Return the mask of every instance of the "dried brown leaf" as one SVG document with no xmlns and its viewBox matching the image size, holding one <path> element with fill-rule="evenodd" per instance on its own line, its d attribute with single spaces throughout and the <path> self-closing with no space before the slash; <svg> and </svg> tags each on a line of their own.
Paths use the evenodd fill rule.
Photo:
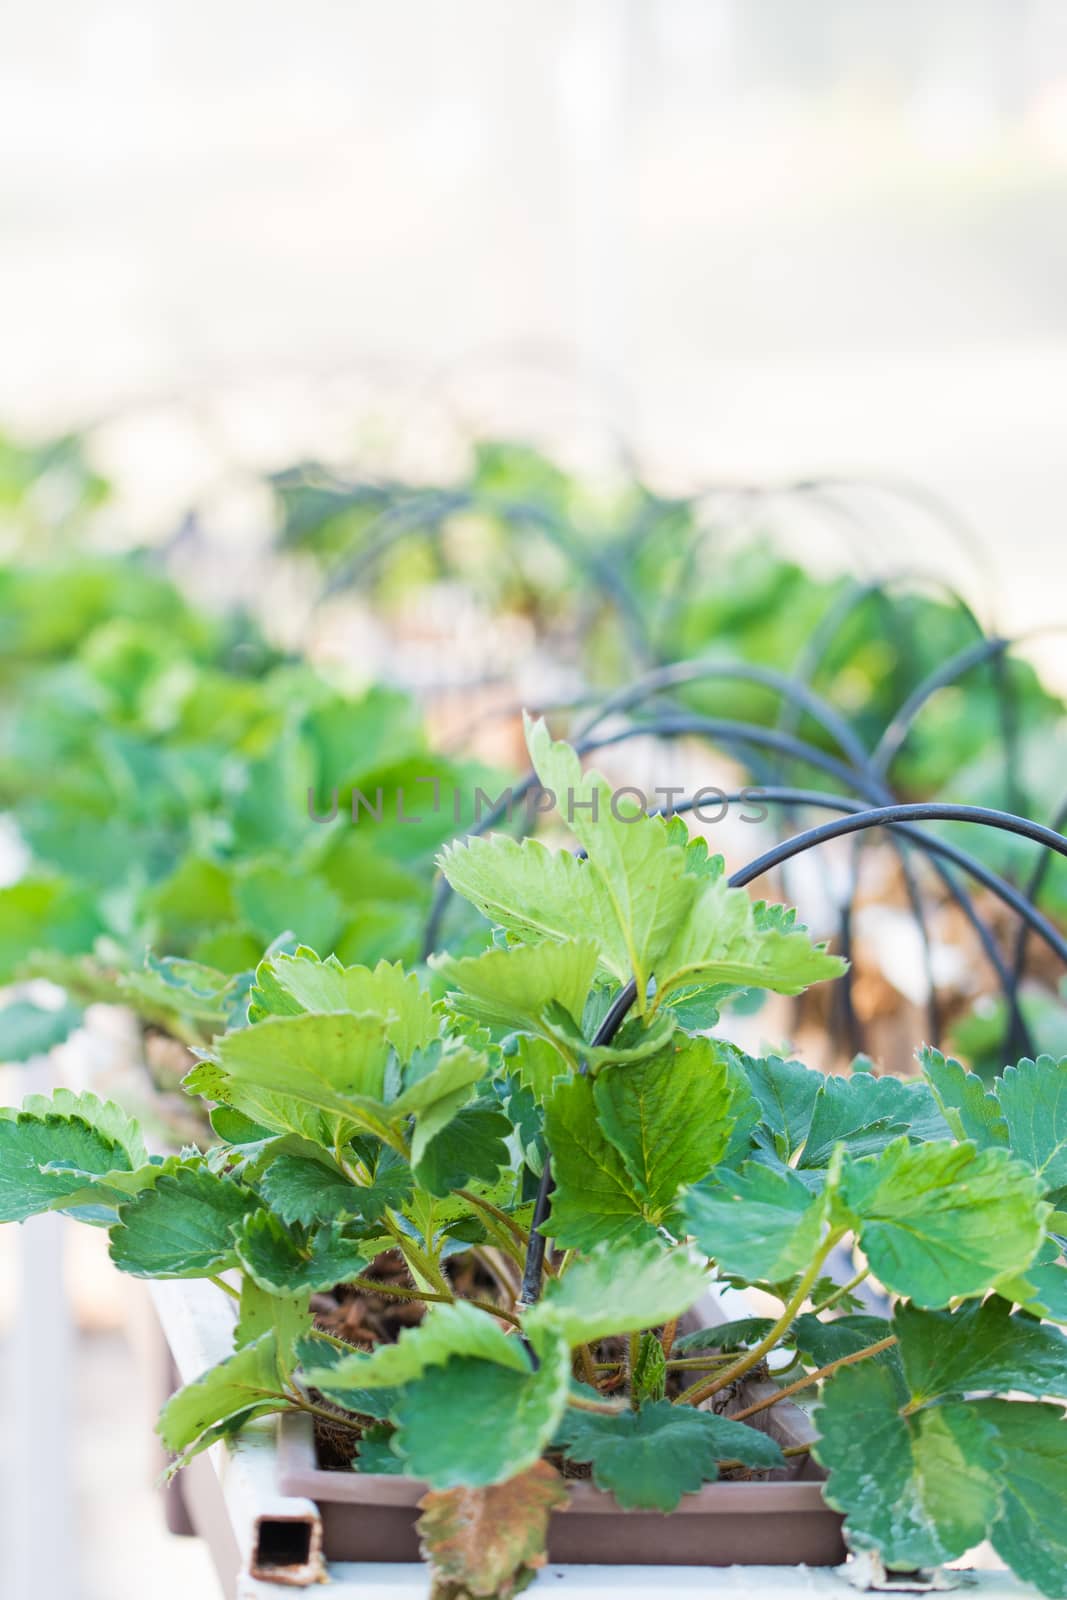
<svg viewBox="0 0 1067 1600">
<path fill-rule="evenodd" d="M 541 1459 L 526 1471 L 502 1483 L 483 1488 L 458 1488 L 427 1493 L 418 1504 L 422 1513 L 418 1525 L 423 1557 L 433 1565 L 432 1600 L 508 1600 L 525 1588 L 545 1561 L 549 1512 L 566 1502 L 567 1490 L 553 1466 Z"/>
</svg>

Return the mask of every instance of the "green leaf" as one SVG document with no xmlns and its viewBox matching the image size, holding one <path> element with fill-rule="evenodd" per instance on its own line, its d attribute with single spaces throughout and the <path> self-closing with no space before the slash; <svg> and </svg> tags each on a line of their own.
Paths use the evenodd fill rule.
<svg viewBox="0 0 1067 1600">
<path fill-rule="evenodd" d="M 234 1234 L 238 1258 L 243 1268 L 261 1288 L 275 1295 L 294 1295 L 326 1290 L 359 1276 L 369 1263 L 357 1243 L 345 1237 L 342 1226 L 338 1221 L 317 1229 L 309 1235 L 298 1234 L 270 1212 L 261 1209 L 244 1217 Z"/>
<path fill-rule="evenodd" d="M 280 1134 L 292 1134 L 309 1143 L 332 1150 L 339 1128 L 345 1127 L 345 1120 L 335 1114 L 327 1115 L 303 1099 L 282 1092 L 266 1089 L 242 1079 L 236 1079 L 210 1061 L 201 1061 L 182 1079 L 182 1087 L 188 1094 L 200 1096 L 207 1101 L 220 1103 L 258 1126 Z"/>
<path fill-rule="evenodd" d="M 552 1153 L 555 1184 L 549 1220 L 544 1230 L 562 1247 L 587 1251 L 601 1243 L 637 1242 L 653 1236 L 653 1228 L 620 1153 L 606 1138 L 597 1120 L 593 1081 L 586 1075 L 560 1083 L 545 1106 L 545 1136 Z"/>
<path fill-rule="evenodd" d="M 524 719 L 529 753 L 541 783 L 556 794 L 560 809 L 587 854 L 583 877 L 595 880 L 594 898 L 600 909 L 600 921 L 587 930 L 601 945 L 601 960 L 621 982 L 632 974 L 637 983 L 639 1011 L 643 1009 L 645 990 L 654 970 L 660 976 L 660 964 L 679 922 L 684 920 L 695 896 L 699 880 L 686 874 L 685 849 L 672 841 L 671 829 L 662 817 L 620 817 L 608 782 L 595 772 L 583 774 L 578 756 L 568 744 L 552 741 L 543 720 Z"/>
<path fill-rule="evenodd" d="M 366 1431 L 361 1438 L 352 1465 L 353 1469 L 363 1474 L 404 1476 L 404 1464 L 392 1448 L 394 1429 L 387 1425 L 379 1425 Z"/>
<path fill-rule="evenodd" d="M 355 1353 L 340 1360 L 328 1370 L 308 1370 L 305 1381 L 338 1397 L 346 1391 L 401 1386 L 421 1377 L 430 1368 L 460 1356 L 499 1365 L 524 1374 L 530 1372 L 530 1362 L 519 1339 L 508 1337 L 489 1314 L 461 1301 L 450 1304 L 433 1304 L 421 1325 L 403 1330 L 396 1344 L 380 1345 L 370 1354 Z"/>
<path fill-rule="evenodd" d="M 175 1016 L 202 1025 L 205 1032 L 224 1030 L 230 1020 L 240 1020 L 239 983 L 233 977 L 198 962 L 171 958 L 157 959 L 149 953 L 143 970 L 120 974 L 117 985 L 118 994 L 138 1015 L 151 1021 L 163 1021 Z"/>
<path fill-rule="evenodd" d="M 272 1210 L 287 1223 L 310 1224 L 352 1218 L 372 1223 L 379 1222 L 387 1207 L 400 1204 L 410 1190 L 411 1182 L 409 1170 L 391 1151 L 385 1151 L 379 1158 L 373 1179 L 367 1187 L 354 1184 L 332 1167 L 313 1159 L 284 1154 L 275 1155 L 264 1168 L 256 1185 Z"/>
<path fill-rule="evenodd" d="M 263 862 L 245 865 L 236 883 L 236 900 L 240 920 L 249 926 L 266 944 L 287 932 L 293 933 L 302 944 L 331 952 L 344 924 L 344 902 L 332 889 L 326 879 L 303 870 Z"/>
<path fill-rule="evenodd" d="M 41 1106 L 41 1111 L 0 1112 L 0 1221 L 22 1221 L 45 1210 L 86 1203 L 84 1191 L 91 1187 L 103 1205 L 115 1204 L 120 1196 L 103 1181 L 114 1172 L 131 1172 L 132 1162 L 123 1140 L 107 1125 L 98 1128 L 88 1116 L 51 1111 L 49 1099 L 34 1097 L 30 1104 Z M 59 1105 L 80 1104 L 80 1098 L 68 1093 L 59 1096 Z M 90 1095 L 85 1101 L 102 1104 Z"/>
<path fill-rule="evenodd" d="M 306 1013 L 373 1013 L 388 1019 L 386 1036 L 404 1062 L 438 1036 L 439 1027 L 430 995 L 421 988 L 415 973 L 405 974 L 402 964 L 380 961 L 373 970 L 364 966 L 345 967 L 333 956 L 322 962 L 311 950 L 301 946 L 294 955 L 279 954 L 260 963 L 250 995 L 248 1021 L 253 1024 L 269 1016 L 291 1016 Z"/>
<path fill-rule="evenodd" d="M 998 1292 L 1007 1299 L 1014 1301 L 1032 1315 L 1049 1318 L 1060 1323 L 1067 1323 L 1067 1267 L 1062 1262 L 1060 1248 L 1055 1240 L 1046 1238 L 1032 1262 L 1026 1268 L 1025 1275 L 1002 1279 L 998 1285 Z"/>
<path fill-rule="evenodd" d="M 26 879 L 0 890 L 0 984 L 10 983 L 22 962 L 36 950 L 46 950 L 71 955 L 89 952 L 103 926 L 91 895 L 63 878 Z"/>
<path fill-rule="evenodd" d="M 1051 1597 L 1067 1594 L 1067 1427 L 1062 1409 L 1045 1403 L 1013 1403 L 1004 1399 L 975 1402 L 972 1409 L 993 1431 L 997 1479 L 1002 1503 L 990 1535 L 995 1550 L 1017 1575 Z"/>
<path fill-rule="evenodd" d="M 254 1342 L 268 1332 L 275 1334 L 279 1367 L 289 1372 L 294 1368 L 296 1345 L 309 1333 L 313 1319 L 305 1294 L 283 1296 L 263 1290 L 248 1274 L 242 1276 L 238 1320 L 234 1330 L 234 1350 Z"/>
<path fill-rule="evenodd" d="M 944 1306 L 954 1297 L 978 1295 L 995 1286 L 1000 1277 L 1024 1272 L 1041 1243 L 1043 1211 L 1036 1178 L 1003 1150 L 937 1142 L 914 1146 L 902 1137 L 879 1155 L 846 1162 L 841 1188 L 842 1202 L 858 1219 L 859 1241 L 874 1274 L 886 1288 L 928 1307 Z"/>
<path fill-rule="evenodd" d="M 459 959 L 446 954 L 431 957 L 430 963 L 454 992 L 450 1002 L 456 1011 L 486 1024 L 540 1032 L 545 1011 L 552 1003 L 561 1006 L 576 1023 L 580 1023 L 598 961 L 597 944 L 591 939 L 576 938 L 563 942 L 490 949 L 478 956 Z"/>
<path fill-rule="evenodd" d="M 732 1352 L 760 1342 L 770 1331 L 774 1324 L 772 1318 L 744 1317 L 693 1331 L 674 1339 L 673 1354 L 682 1355 L 697 1351 L 711 1351 Z"/>
<path fill-rule="evenodd" d="M 726 1049 L 712 1040 L 684 1036 L 651 1059 L 603 1068 L 595 1080 L 594 1099 L 602 1131 L 618 1150 L 649 1219 L 658 1220 L 675 1204 L 680 1187 L 703 1180 L 725 1153 L 733 1126 L 731 1080 Z"/>
<path fill-rule="evenodd" d="M 569 1411 L 562 1430 L 568 1460 L 591 1464 L 594 1483 L 601 1489 L 613 1493 L 621 1508 L 669 1512 L 675 1510 L 684 1495 L 717 1478 L 719 1460 L 739 1460 L 753 1467 L 771 1469 L 784 1464 L 780 1448 L 767 1434 L 712 1413 L 663 1400 L 610 1416 Z"/>
<path fill-rule="evenodd" d="M 823 1494 L 830 1505 L 846 1514 L 846 1535 L 852 1549 L 878 1550 L 888 1567 L 909 1569 L 936 1565 L 956 1558 L 983 1539 L 997 1512 L 1000 1494 L 991 1447 L 993 1431 L 972 1406 L 949 1403 L 904 1417 L 900 1411 L 908 1396 L 898 1373 L 888 1364 L 870 1361 L 842 1368 L 825 1384 L 816 1417 L 820 1435 L 813 1454 L 831 1472 Z"/>
<path fill-rule="evenodd" d="M 267 1333 L 177 1392 L 166 1404 L 156 1427 L 166 1449 L 187 1459 L 213 1440 L 215 1427 L 229 1419 L 247 1416 L 253 1409 L 284 1410 L 288 1405 L 279 1395 L 280 1384 L 274 1334 Z"/>
<path fill-rule="evenodd" d="M 1027 1059 L 1006 1068 L 996 1084 L 996 1095 L 1007 1129 L 1009 1146 L 1013 1154 L 1033 1170 L 1041 1182 L 1042 1192 L 1048 1194 L 1067 1186 L 1067 1058 L 1058 1061 L 1044 1054 L 1035 1061 Z"/>
<path fill-rule="evenodd" d="M 434 1366 L 403 1391 L 391 1415 L 397 1425 L 396 1448 L 409 1475 L 427 1480 L 434 1489 L 485 1486 L 512 1478 L 536 1463 L 552 1438 L 566 1407 L 571 1375 L 570 1353 L 563 1339 L 542 1337 L 538 1349 L 540 1365 L 533 1373 L 471 1356 L 452 1357 L 445 1366 Z"/>
<path fill-rule="evenodd" d="M 949 1137 L 950 1130 L 939 1113 L 929 1087 L 920 1081 L 909 1082 L 890 1076 L 878 1078 L 861 1070 L 848 1077 L 826 1076 L 813 1102 L 811 1119 L 798 1165 L 805 1170 L 826 1167 L 836 1144 L 846 1144 L 851 1154 L 858 1157 L 880 1151 L 901 1134 L 912 1134 L 917 1127 L 923 1140 Z"/>
<path fill-rule="evenodd" d="M 1006 1392 L 1015 1390 L 1038 1397 L 1067 1396 L 1067 1337 L 1057 1329 L 1020 1315 L 1012 1315 L 1008 1302 L 995 1296 L 983 1302 L 970 1301 L 953 1312 L 922 1310 L 905 1303 L 897 1307 L 892 1328 L 898 1335 L 905 1374 L 913 1400 L 920 1401 L 984 1390 Z"/>
<path fill-rule="evenodd" d="M 776 1282 L 808 1267 L 821 1240 L 826 1212 L 824 1198 L 813 1194 L 789 1168 L 777 1171 L 756 1162 L 748 1162 L 736 1173 L 722 1172 L 715 1184 L 691 1190 L 683 1206 L 687 1225 L 702 1250 L 716 1261 L 722 1271 L 752 1280 L 765 1279 Z"/>
<path fill-rule="evenodd" d="M 525 1314 L 524 1324 L 530 1332 L 543 1327 L 558 1328 L 569 1345 L 594 1344 L 612 1334 L 622 1334 L 658 1326 L 688 1310 L 704 1291 L 707 1279 L 702 1264 L 684 1249 L 667 1250 L 657 1241 L 641 1245 L 601 1246 L 586 1258 L 575 1261 L 560 1278 L 549 1280 L 543 1298 Z"/>
<path fill-rule="evenodd" d="M 47 1009 L 28 1001 L 14 1000 L 0 1011 L 0 1063 L 19 1063 L 50 1052 L 53 1047 L 63 1042 L 81 1025 L 83 1012 L 80 1007 L 69 1004 Z"/>
<path fill-rule="evenodd" d="M 918 1059 L 948 1125 L 957 1138 L 971 1140 L 981 1149 L 1007 1143 L 1007 1127 L 996 1096 L 988 1091 L 980 1078 L 968 1071 L 957 1061 L 927 1046 L 918 1053 Z"/>
<path fill-rule="evenodd" d="M 382 1017 L 376 1014 L 339 1013 L 272 1018 L 218 1039 L 210 1057 L 234 1083 L 302 1100 L 318 1109 L 358 1119 L 368 1112 L 381 1115 L 389 1046 Z"/>
<path fill-rule="evenodd" d="M 761 1059 L 744 1056 L 742 1061 L 751 1090 L 758 1102 L 762 1113 L 761 1135 L 765 1143 L 769 1142 L 782 1161 L 787 1162 L 803 1146 L 808 1135 L 814 1104 L 823 1084 L 823 1075 L 796 1061 L 773 1056 Z M 764 1129 L 771 1139 L 766 1139 Z"/>
<path fill-rule="evenodd" d="M 66 1088 L 57 1088 L 49 1095 L 30 1095 L 23 1100 L 22 1111 L 42 1118 L 50 1114 L 81 1119 L 106 1139 L 112 1141 L 121 1148 L 123 1159 L 115 1163 L 114 1171 L 140 1169 L 150 1160 L 139 1125 L 115 1101 L 103 1100 L 92 1092 L 76 1092 Z"/>
<path fill-rule="evenodd" d="M 450 1102 L 439 1102 L 444 1126 L 425 1116 L 419 1119 L 412 1145 L 412 1169 L 416 1182 L 432 1194 L 443 1197 L 475 1180 L 493 1183 L 501 1170 L 511 1163 L 506 1141 L 512 1132 L 510 1120 L 490 1102 L 478 1102 L 453 1111 Z"/>
<path fill-rule="evenodd" d="M 838 977 L 846 970 L 846 963 L 810 940 L 806 930 L 761 918 L 745 890 L 730 888 L 722 877 L 700 881 L 699 892 L 685 917 L 679 920 L 672 940 L 655 967 L 659 998 L 678 988 L 726 985 L 731 989 L 760 988 L 786 995 L 797 995 L 813 983 Z"/>
<path fill-rule="evenodd" d="M 119 1222 L 111 1231 L 110 1253 L 112 1261 L 123 1271 L 142 1278 L 189 1278 L 213 1276 L 237 1263 L 232 1230 L 257 1203 L 253 1194 L 233 1181 L 204 1170 L 185 1169 L 160 1177 L 156 1184 L 119 1208 Z"/>
<path fill-rule="evenodd" d="M 894 1329 L 886 1319 L 861 1314 L 841 1316 L 825 1321 L 810 1312 L 796 1317 L 789 1331 L 788 1342 L 793 1342 L 806 1363 L 815 1367 L 821 1367 L 856 1353 L 866 1347 L 890 1336 Z"/>
</svg>

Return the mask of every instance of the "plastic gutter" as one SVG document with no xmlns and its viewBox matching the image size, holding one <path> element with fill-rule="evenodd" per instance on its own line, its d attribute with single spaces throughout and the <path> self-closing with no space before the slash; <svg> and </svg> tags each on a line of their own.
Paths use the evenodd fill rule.
<svg viewBox="0 0 1067 1600">
<path fill-rule="evenodd" d="M 428 1600 L 430 1577 L 422 1564 L 325 1562 L 322 1556 L 322 1527 L 317 1506 L 308 1498 L 279 1494 L 278 1419 L 264 1418 L 247 1426 L 238 1437 L 196 1457 L 181 1475 L 181 1490 L 195 1530 L 207 1542 L 226 1600 L 281 1600 L 280 1589 L 330 1583 L 323 1600 Z M 527 1593 L 597 1600 L 660 1600 L 667 1593 L 675 1600 L 714 1600 L 720 1596 L 743 1596 L 745 1600 L 791 1600 L 791 1596 L 846 1600 L 862 1591 L 850 1578 L 850 1568 L 768 1567 L 683 1567 L 548 1565 Z M 232 1352 L 233 1310 L 214 1284 L 194 1280 L 155 1283 L 148 1287 L 181 1382 L 187 1383 Z M 984 1600 L 1033 1600 L 1037 1592 L 1002 1570 L 939 1573 L 938 1593 L 955 1586 Z M 891 1592 L 931 1592 L 894 1586 Z"/>
</svg>

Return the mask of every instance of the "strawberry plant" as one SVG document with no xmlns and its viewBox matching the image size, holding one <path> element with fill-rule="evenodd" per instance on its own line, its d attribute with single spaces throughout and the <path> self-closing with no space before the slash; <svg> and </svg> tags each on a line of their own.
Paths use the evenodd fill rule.
<svg viewBox="0 0 1067 1600">
<path fill-rule="evenodd" d="M 899 1570 L 947 1562 L 988 1536 L 1011 1568 L 1049 1595 L 1067 1595 L 1067 1428 L 1058 1399 L 1067 1394 L 1067 1311 L 1067 1060 L 1022 1060 L 989 1089 L 956 1062 L 926 1050 L 915 1078 L 829 1077 L 794 1060 L 749 1057 L 710 1035 L 725 997 L 753 986 L 791 995 L 842 970 L 784 908 L 751 901 L 677 819 L 616 814 L 607 785 L 535 723 L 528 742 L 542 784 L 567 796 L 582 856 L 495 836 L 445 848 L 442 871 L 494 926 L 480 953 L 434 957 L 430 985 L 398 964 L 350 965 L 303 947 L 266 958 L 185 1081 L 210 1107 L 216 1143 L 162 1159 L 147 1156 L 139 1131 L 115 1106 L 63 1092 L 0 1114 L 0 1216 L 11 1221 L 56 1208 L 108 1229 L 114 1264 L 139 1278 L 210 1278 L 235 1300 L 234 1353 L 166 1403 L 159 1432 L 179 1464 L 257 1415 L 309 1412 L 351 1471 L 402 1474 L 426 1482 L 419 1530 L 442 1593 L 514 1594 L 543 1561 L 548 1518 L 582 1476 L 628 1509 L 667 1512 L 716 1476 L 757 1478 L 787 1465 L 780 1445 L 751 1421 L 785 1399 L 813 1400 L 826 1499 L 846 1515 L 849 1541 Z M 311 1307 L 339 1285 L 345 1294 L 422 1305 L 426 1314 L 395 1337 L 339 1337 Z M 678 1323 L 716 1283 L 759 1289 L 776 1311 L 678 1336 Z M 835 1250 L 852 1240 L 863 1265 L 843 1284 L 829 1275 Z M 882 1289 L 884 1315 L 867 1314 L 853 1294 L 865 1277 Z M 771 1375 L 771 1391 L 746 1397 L 743 1380 Z"/>
<path fill-rule="evenodd" d="M 146 1023 L 188 1044 L 204 1043 L 226 1023 L 233 1000 L 272 941 L 287 937 L 334 950 L 349 962 L 413 956 L 421 937 L 437 848 L 468 820 L 476 787 L 494 783 L 484 769 L 431 752 L 410 698 L 381 686 L 356 696 L 340 694 L 305 667 L 280 659 L 240 620 L 209 621 L 188 606 L 160 575 L 128 563 L 95 562 L 64 569 L 0 569 L 0 673 L 17 686 L 0 715 L 0 798 L 26 861 L 21 875 L 0 890 L 0 983 L 44 976 L 66 990 L 69 1004 L 53 1012 L 22 998 L 0 1013 L 0 1060 L 17 1059 L 48 1047 L 77 1025 L 83 1005 L 96 1000 L 130 1005 Z M 348 826 L 353 791 L 362 792 L 381 818 Z M 331 802 L 343 820 L 332 828 L 314 820 L 331 814 Z"/>
</svg>

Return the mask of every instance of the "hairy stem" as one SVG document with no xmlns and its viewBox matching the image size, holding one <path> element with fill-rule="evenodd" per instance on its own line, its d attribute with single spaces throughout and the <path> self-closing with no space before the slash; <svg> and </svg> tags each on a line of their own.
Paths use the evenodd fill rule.
<svg viewBox="0 0 1067 1600">
<path fill-rule="evenodd" d="M 227 1282 L 220 1276 L 211 1276 L 210 1281 L 229 1296 L 234 1299 L 239 1301 L 241 1297 L 240 1292 Z"/>
<path fill-rule="evenodd" d="M 421 1277 L 433 1285 L 439 1296 L 449 1301 L 454 1300 L 455 1296 L 438 1263 L 427 1253 L 417 1246 L 400 1228 L 391 1213 L 386 1211 L 383 1220 L 385 1227 L 403 1256 L 414 1278 Z"/>
<path fill-rule="evenodd" d="M 606 1401 L 598 1402 L 589 1400 L 582 1396 L 571 1393 L 568 1398 L 567 1405 L 572 1408 L 596 1414 L 616 1416 L 628 1409 L 628 1404 L 624 1401 L 612 1402 Z"/>
<path fill-rule="evenodd" d="M 675 1316 L 665 1324 L 660 1335 L 660 1341 L 665 1360 L 669 1360 L 677 1333 L 679 1319 Z"/>
<path fill-rule="evenodd" d="M 843 1235 L 843 1230 L 837 1230 L 829 1233 L 818 1249 L 811 1264 L 802 1277 L 795 1291 L 784 1308 L 781 1316 L 763 1339 L 736 1362 L 719 1375 L 689 1389 L 681 1398 L 682 1402 L 692 1405 L 698 1404 L 747 1373 L 763 1359 L 787 1332 L 808 1296 L 830 1251 Z"/>
<path fill-rule="evenodd" d="M 430 1303 L 455 1303 L 457 1297 L 453 1294 L 411 1289 L 389 1283 L 384 1283 L 358 1277 L 350 1280 L 350 1286 L 366 1292 L 371 1292 L 411 1301 L 420 1301 Z M 463 1296 L 465 1302 L 507 1322 L 516 1327 L 520 1326 L 519 1320 L 515 1315 L 488 1301 Z"/>
<path fill-rule="evenodd" d="M 524 1250 L 529 1240 L 529 1233 L 503 1210 L 483 1197 L 477 1195 L 468 1189 L 459 1189 L 455 1193 L 472 1207 L 483 1214 L 493 1217 L 514 1239 L 517 1245 Z"/>
<path fill-rule="evenodd" d="M 876 1355 L 898 1344 L 897 1336 L 891 1335 L 860 1350 L 839 1358 L 808 1374 L 804 1377 L 780 1389 L 776 1393 L 761 1400 L 738 1412 L 731 1413 L 731 1420 L 741 1421 L 776 1404 L 780 1401 L 806 1388 L 832 1374 L 840 1368 Z"/>
</svg>

